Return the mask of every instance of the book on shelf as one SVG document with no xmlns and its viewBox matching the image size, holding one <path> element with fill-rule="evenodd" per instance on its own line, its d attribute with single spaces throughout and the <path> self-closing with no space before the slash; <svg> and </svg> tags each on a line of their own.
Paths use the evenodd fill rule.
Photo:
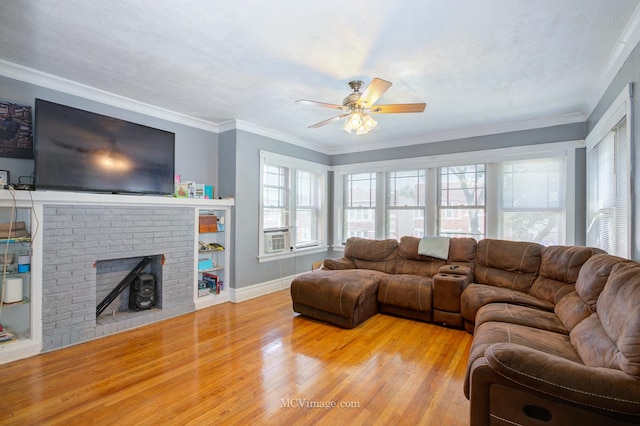
<svg viewBox="0 0 640 426">
<path fill-rule="evenodd" d="M 218 294 L 219 294 L 222 289 L 221 286 L 222 281 L 220 279 L 218 275 L 210 273 L 203 273 L 202 276 L 203 276 L 203 280 L 207 285 L 211 292 Z"/>
</svg>

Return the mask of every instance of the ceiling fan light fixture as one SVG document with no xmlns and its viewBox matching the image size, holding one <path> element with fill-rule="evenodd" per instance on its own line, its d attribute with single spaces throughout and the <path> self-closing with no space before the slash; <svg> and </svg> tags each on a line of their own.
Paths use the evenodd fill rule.
<svg viewBox="0 0 640 426">
<path fill-rule="evenodd" d="M 363 115 L 357 112 L 353 112 L 353 113 L 349 115 L 348 120 L 347 119 L 348 126 L 351 130 L 355 130 L 362 126 L 363 124 Z"/>
<path fill-rule="evenodd" d="M 343 130 L 351 134 L 354 130 L 356 133 L 356 135 L 366 134 L 377 126 L 377 122 L 369 115 L 365 113 L 353 112 L 348 116 L 344 126 L 343 125 Z"/>
<path fill-rule="evenodd" d="M 372 130 L 377 127 L 377 123 L 370 115 L 366 115 L 364 119 L 364 121 L 363 126 L 366 128 L 367 132 Z"/>
<path fill-rule="evenodd" d="M 377 127 L 377 122 L 368 113 L 386 114 L 393 113 L 416 113 L 424 111 L 426 103 L 399 104 L 392 104 L 376 106 L 375 102 L 388 90 L 392 83 L 378 78 L 374 78 L 365 90 L 361 92 L 364 82 L 360 80 L 353 80 L 349 84 L 353 92 L 343 99 L 342 105 L 301 99 L 295 102 L 311 105 L 315 105 L 340 110 L 341 114 L 315 124 L 308 127 L 315 128 L 321 127 L 329 123 L 346 118 L 345 122 L 342 129 L 351 134 L 353 130 L 358 135 L 365 134 Z"/>
</svg>

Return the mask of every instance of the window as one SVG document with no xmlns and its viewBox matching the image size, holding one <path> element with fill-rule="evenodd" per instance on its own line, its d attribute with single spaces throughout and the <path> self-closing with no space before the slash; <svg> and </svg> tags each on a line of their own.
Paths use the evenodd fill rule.
<svg viewBox="0 0 640 426">
<path fill-rule="evenodd" d="M 269 229 L 289 227 L 289 190 L 290 186 L 289 179 L 289 169 L 285 167 L 274 166 L 265 164 L 264 168 L 263 199 L 263 229 Z"/>
<path fill-rule="evenodd" d="M 515 161 L 509 161 L 501 163 L 501 194 L 499 226 L 501 238 L 511 240 L 536 242 L 545 245 L 558 245 L 564 241 L 565 193 L 565 158 L 544 158 L 538 159 Z"/>
<path fill-rule="evenodd" d="M 600 248 L 611 254 L 623 257 L 629 257 L 631 244 L 630 209 L 630 145 L 627 127 L 626 115 L 612 127 L 587 153 L 588 173 L 588 212 L 587 244 Z"/>
<path fill-rule="evenodd" d="M 410 236 L 421 237 L 425 235 L 425 220 L 426 174 L 425 170 L 411 170 L 407 171 L 395 171 L 387 172 L 386 199 L 386 238 L 394 238 L 399 240 L 403 236 Z"/>
<path fill-rule="evenodd" d="M 315 173 L 298 169 L 296 173 L 297 178 L 296 193 L 297 197 L 296 208 L 296 243 L 298 248 L 318 245 L 321 239 L 320 234 L 321 227 L 318 221 L 321 215 L 320 190 L 319 176 Z"/>
<path fill-rule="evenodd" d="M 343 203 L 344 207 L 343 216 L 343 241 L 353 236 L 367 238 L 376 238 L 376 173 L 358 173 L 345 175 L 343 179 Z"/>
<path fill-rule="evenodd" d="M 485 232 L 485 164 L 480 164 L 441 167 L 439 175 L 439 217 L 438 232 L 439 236 L 460 237 L 470 237 L 478 239 L 484 238 Z"/>
<path fill-rule="evenodd" d="M 321 165 L 271 153 L 261 152 L 262 175 L 261 186 L 262 191 L 260 207 L 261 213 L 260 258 L 273 253 L 289 252 L 289 246 L 298 250 L 326 246 L 326 169 Z M 272 244 L 274 237 L 288 242 L 285 246 Z"/>
<path fill-rule="evenodd" d="M 335 230 L 334 241 L 338 244 L 353 236 L 375 239 L 434 236 L 485 238 L 501 238 L 515 240 L 537 241 L 542 244 L 574 244 L 574 227 L 567 226 L 567 218 L 574 215 L 575 186 L 573 180 L 575 173 L 575 149 L 583 146 L 580 140 L 475 152 L 413 158 L 335 167 Z M 474 163 L 469 163 L 468 158 L 474 158 Z"/>
</svg>

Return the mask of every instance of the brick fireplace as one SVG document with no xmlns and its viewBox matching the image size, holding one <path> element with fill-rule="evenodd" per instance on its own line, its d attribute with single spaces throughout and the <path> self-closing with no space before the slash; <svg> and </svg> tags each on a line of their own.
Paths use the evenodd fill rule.
<svg viewBox="0 0 640 426">
<path fill-rule="evenodd" d="M 194 256 L 195 220 L 193 209 L 185 207 L 141 206 L 103 206 L 79 205 L 45 205 L 42 219 L 42 327 L 43 351 L 48 351 L 189 312 L 194 311 Z M 145 256 L 164 257 L 164 266 L 148 271 L 161 276 L 160 302 L 152 309 L 134 312 L 122 307 L 122 300 L 114 301 L 96 321 L 96 306 L 104 297 L 105 285 L 115 287 L 131 268 L 126 269 L 130 263 Z M 108 265 L 105 273 L 104 265 Z"/>
</svg>

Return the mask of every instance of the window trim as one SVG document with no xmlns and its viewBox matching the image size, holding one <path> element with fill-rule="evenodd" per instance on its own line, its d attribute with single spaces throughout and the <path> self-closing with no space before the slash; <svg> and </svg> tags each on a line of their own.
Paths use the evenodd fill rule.
<svg viewBox="0 0 640 426">
<path fill-rule="evenodd" d="M 328 173 L 331 167 L 321 164 L 263 150 L 260 150 L 259 207 L 259 220 L 258 253 L 257 258 L 260 263 L 273 261 L 295 256 L 301 254 L 308 254 L 324 252 L 328 249 L 328 232 L 327 228 L 328 220 Z M 290 182 L 289 191 L 289 214 L 293 221 L 287 227 L 290 233 L 291 245 L 295 248 L 291 251 L 272 253 L 265 253 L 264 248 L 264 183 L 264 167 L 267 163 L 272 166 L 286 167 L 290 170 L 300 170 L 315 173 L 320 177 L 321 192 L 319 196 L 320 208 L 317 221 L 320 228 L 319 235 L 320 240 L 318 245 L 298 248 L 295 247 L 295 226 L 297 186 L 296 182 Z"/>
<path fill-rule="evenodd" d="M 589 232 L 592 224 L 591 211 L 590 207 L 591 203 L 590 197 L 592 193 L 592 179 L 590 175 L 589 152 L 595 148 L 606 136 L 610 131 L 614 129 L 621 120 L 626 117 L 626 121 L 629 147 L 629 173 L 628 180 L 629 184 L 628 193 L 628 232 L 629 238 L 627 244 L 627 257 L 632 258 L 634 249 L 637 243 L 636 232 L 636 214 L 633 206 L 634 194 L 636 194 L 635 183 L 635 173 L 634 160 L 636 156 L 635 152 L 633 92 L 634 87 L 633 83 L 628 83 L 612 103 L 591 131 L 586 138 L 587 163 L 586 178 L 586 207 L 585 216 L 586 222 L 585 235 L 588 243 Z"/>
<path fill-rule="evenodd" d="M 558 156 L 547 156 L 538 158 L 522 159 L 515 160 L 511 159 L 506 160 L 500 163 L 496 163 L 499 182 L 499 195 L 496 212 L 498 217 L 497 224 L 498 227 L 497 232 L 498 238 L 504 239 L 504 223 L 503 221 L 505 213 L 537 213 L 552 212 L 561 214 L 561 221 L 558 225 L 560 228 L 558 245 L 568 240 L 568 226 L 574 221 L 569 221 L 568 206 L 567 185 L 575 180 L 568 177 L 569 163 L 569 156 Z M 515 163 L 542 160 L 558 160 L 564 166 L 562 169 L 563 180 L 561 183 L 561 187 L 564 197 L 560 199 L 558 207 L 505 207 L 503 203 L 505 198 L 504 185 L 504 167 L 505 163 Z M 575 228 L 570 230 L 574 232 Z"/>
<path fill-rule="evenodd" d="M 331 168 L 334 174 L 333 185 L 333 213 L 334 223 L 331 249 L 342 250 L 343 193 L 343 177 L 347 174 L 363 172 L 377 172 L 381 174 L 390 171 L 412 170 L 417 168 L 426 170 L 427 189 L 426 200 L 427 205 L 438 205 L 438 193 L 437 186 L 428 182 L 437 182 L 439 167 L 467 164 L 472 157 L 475 164 L 483 163 L 486 165 L 485 172 L 485 238 L 498 238 L 499 226 L 497 214 L 499 207 L 499 188 L 500 182 L 499 163 L 507 161 L 561 157 L 565 158 L 565 244 L 570 245 L 575 243 L 575 227 L 570 225 L 574 223 L 575 213 L 575 195 L 576 149 L 585 147 L 584 140 L 570 140 L 566 141 L 475 151 L 391 160 L 339 165 Z M 425 217 L 425 235 L 437 235 L 437 209 L 426 208 Z M 379 217 L 384 218 L 385 205 L 380 205 L 375 208 L 381 210 Z M 383 232 L 378 235 L 384 235 L 384 223 L 380 223 Z M 384 198 L 384 192 L 380 196 Z"/>
</svg>

